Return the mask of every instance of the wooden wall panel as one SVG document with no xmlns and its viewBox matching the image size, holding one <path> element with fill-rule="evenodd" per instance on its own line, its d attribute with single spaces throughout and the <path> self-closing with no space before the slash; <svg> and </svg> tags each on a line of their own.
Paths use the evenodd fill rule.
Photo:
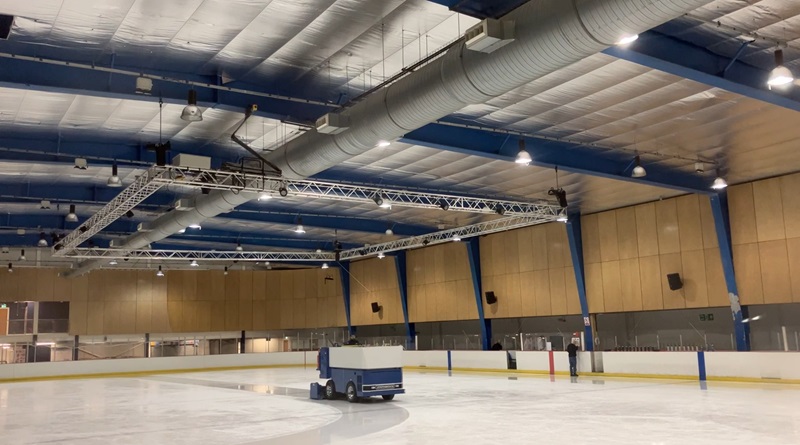
<svg viewBox="0 0 800 445">
<path fill-rule="evenodd" d="M 606 312 L 620 312 L 624 309 L 622 303 L 620 269 L 619 261 L 609 261 L 601 263 L 602 269 L 603 290 L 604 298 L 604 307 Z"/>
<path fill-rule="evenodd" d="M 540 271 L 534 271 L 534 289 L 533 289 L 535 301 L 536 309 L 537 310 L 536 315 L 541 316 L 547 316 L 552 315 L 550 292 L 549 274 L 549 270 L 544 270 Z"/>
<path fill-rule="evenodd" d="M 736 278 L 741 304 L 763 304 L 764 302 L 762 283 L 762 274 L 760 262 L 759 248 L 757 243 L 735 245 L 733 250 L 734 268 L 736 272 Z"/>
<path fill-rule="evenodd" d="M 552 223 L 544 225 L 547 241 L 548 269 L 554 269 L 561 268 L 566 266 L 570 263 L 569 248 L 567 244 L 566 231 L 566 226 L 562 223 Z"/>
<path fill-rule="evenodd" d="M 578 291 L 573 268 L 571 266 L 564 269 L 566 287 L 567 309 L 567 314 L 581 314 L 582 312 Z"/>
<path fill-rule="evenodd" d="M 707 277 L 705 271 L 706 267 L 704 250 L 688 250 L 681 253 L 682 267 L 682 277 L 684 285 L 683 291 L 686 307 L 695 308 L 709 306 Z"/>
<path fill-rule="evenodd" d="M 676 309 L 685 308 L 686 304 L 684 294 L 684 290 L 671 290 L 665 275 L 672 273 L 680 273 L 683 277 L 681 253 L 668 254 L 660 255 L 662 293 L 662 297 L 664 304 L 664 309 Z"/>
<path fill-rule="evenodd" d="M 635 207 L 636 221 L 636 229 L 638 249 L 639 255 L 643 257 L 655 255 L 659 255 L 658 232 L 656 221 L 656 211 L 654 203 L 639 205 Z"/>
<path fill-rule="evenodd" d="M 735 245 L 740 244 L 754 243 L 758 241 L 758 237 L 756 228 L 755 211 L 753 197 L 753 189 L 752 184 L 742 184 L 727 188 L 732 243 Z"/>
<path fill-rule="evenodd" d="M 793 297 L 793 302 L 800 302 L 800 238 L 791 238 L 787 240 L 787 248 L 791 285 Z"/>
<path fill-rule="evenodd" d="M 786 238 L 781 191 L 781 183 L 780 178 L 773 178 L 752 183 L 754 208 L 755 213 L 757 237 L 759 242 L 768 241 L 781 240 Z M 796 190 L 792 193 L 797 193 L 800 191 Z"/>
<path fill-rule="evenodd" d="M 611 211 L 598 214 L 598 222 L 600 241 L 600 256 L 602 262 L 614 261 L 619 259 L 619 244 L 617 228 L 616 212 Z"/>
<path fill-rule="evenodd" d="M 792 174 L 780 178 L 780 187 L 782 202 L 782 208 L 784 219 L 785 234 L 787 238 L 800 238 L 800 174 Z"/>
<path fill-rule="evenodd" d="M 764 298 L 764 302 L 768 304 L 787 303 L 792 303 L 792 291 L 788 257 L 787 244 L 786 240 L 774 240 L 776 241 L 759 242 L 759 256 L 762 273 L 762 283 Z"/>
<path fill-rule="evenodd" d="M 521 272 L 520 277 L 521 301 L 522 310 L 521 315 L 527 317 L 531 317 L 536 315 L 536 302 L 534 290 L 534 272 L 532 271 Z"/>
<path fill-rule="evenodd" d="M 605 312 L 603 284 L 603 279 L 601 263 L 585 264 L 585 274 L 587 297 L 590 313 L 600 313 Z"/>
<path fill-rule="evenodd" d="M 710 199 L 707 197 L 698 197 L 698 201 L 700 210 L 702 233 L 704 248 L 714 248 L 718 247 L 718 241 L 715 223 L 710 203 Z"/>
<path fill-rule="evenodd" d="M 640 277 L 642 293 L 642 308 L 645 310 L 659 310 L 664 308 L 663 297 L 663 289 L 661 283 L 661 269 L 659 256 L 647 256 L 639 259 Z"/>
<path fill-rule="evenodd" d="M 584 262 L 588 264 L 601 262 L 600 241 L 600 236 L 598 218 L 598 214 L 581 216 L 582 237 L 584 253 Z"/>
<path fill-rule="evenodd" d="M 631 258 L 620 261 L 621 293 L 622 305 L 624 311 L 641 311 L 643 306 L 639 259 L 637 258 Z M 636 237 L 629 237 L 634 239 Z"/>
<path fill-rule="evenodd" d="M 619 259 L 630 259 L 639 257 L 638 248 L 638 244 L 636 220 L 636 212 L 634 207 L 615 210 L 616 215 L 617 235 L 619 246 Z"/>
<path fill-rule="evenodd" d="M 546 226 L 535 226 L 531 228 L 532 242 L 533 270 L 547 270 L 549 266 L 548 263 L 548 250 L 547 233 Z M 597 252 L 599 256 L 599 247 Z"/>
<path fill-rule="evenodd" d="M 533 241 L 533 228 L 525 228 L 517 231 L 519 247 L 518 251 L 519 255 L 519 261 L 518 261 L 520 272 L 528 272 L 534 270 L 534 250 L 532 245 Z"/>
<path fill-rule="evenodd" d="M 564 274 L 564 268 L 549 269 L 549 282 L 550 290 L 551 312 L 552 315 L 564 315 L 568 313 L 566 286 L 566 282 Z"/>
<path fill-rule="evenodd" d="M 656 226 L 658 233 L 658 238 L 659 254 L 679 253 L 681 249 L 676 200 L 672 199 L 655 202 L 656 214 Z"/>
<path fill-rule="evenodd" d="M 675 198 L 678 218 L 678 227 L 680 242 L 680 250 L 683 252 L 699 250 L 703 250 L 704 248 L 700 209 L 698 199 L 698 195 L 686 195 L 681 197 Z"/>
</svg>

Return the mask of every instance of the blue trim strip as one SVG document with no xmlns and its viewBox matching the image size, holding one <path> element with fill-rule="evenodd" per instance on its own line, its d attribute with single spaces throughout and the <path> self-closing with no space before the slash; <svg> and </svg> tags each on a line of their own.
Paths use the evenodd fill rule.
<svg viewBox="0 0 800 445">
<path fill-rule="evenodd" d="M 582 236 L 580 220 L 580 214 L 576 213 L 569 216 L 566 229 L 568 238 L 572 262 L 573 266 L 584 325 L 584 347 L 586 351 L 593 351 L 594 344 L 587 297 L 586 291 L 585 278 L 584 263 L 582 247 Z"/>
<path fill-rule="evenodd" d="M 743 321 L 743 315 L 740 303 L 734 268 L 727 197 L 727 193 L 723 192 L 711 196 L 710 200 L 720 252 L 722 265 L 732 313 L 736 347 L 737 351 L 750 351 L 749 333 Z"/>
<path fill-rule="evenodd" d="M 474 293 L 481 330 L 481 341 L 483 350 L 490 350 L 491 321 L 485 318 L 482 300 L 482 280 L 480 264 L 480 237 L 469 238 L 466 244 Z"/>
<path fill-rule="evenodd" d="M 697 352 L 698 360 L 698 366 L 699 380 L 702 381 L 706 381 L 706 367 L 705 362 L 704 351 L 699 351 Z"/>
<path fill-rule="evenodd" d="M 447 367 L 448 371 L 452 371 L 452 364 L 451 351 L 449 350 L 447 350 Z"/>
</svg>

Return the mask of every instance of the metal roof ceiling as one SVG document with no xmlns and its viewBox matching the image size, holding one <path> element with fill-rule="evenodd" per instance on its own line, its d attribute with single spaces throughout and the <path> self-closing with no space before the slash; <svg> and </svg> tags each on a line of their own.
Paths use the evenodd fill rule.
<svg viewBox="0 0 800 445">
<path fill-rule="evenodd" d="M 176 0 L 164 3 L 145 0 L 44 0 L 32 2 L 0 0 L 0 13 L 16 15 L 11 39 L 0 42 L 0 52 L 176 75 L 220 75 L 223 82 L 240 82 L 269 91 L 310 99 L 343 103 L 456 39 L 477 20 L 424 0 Z M 469 106 L 446 119 L 581 144 L 603 153 L 632 158 L 635 150 L 642 153 L 645 164 L 691 173 L 694 157 L 719 162 L 733 183 L 795 171 L 799 165 L 797 111 L 600 53 L 480 105 Z M 159 110 L 156 97 L 121 97 L 96 91 L 62 91 L 0 82 L 0 183 L 49 186 L 55 199 L 62 188 L 102 189 L 110 171 L 107 160 L 121 159 L 120 175 L 129 183 L 146 161 L 129 155 L 125 165 L 121 144 L 138 146 L 159 140 Z M 391 184 L 474 194 L 543 198 L 556 181 L 553 170 L 521 166 L 496 158 L 396 142 L 388 147 L 376 148 L 320 175 L 381 184 Z M 695 12 L 655 29 L 655 33 L 695 45 L 720 56 L 733 57 L 743 42 L 740 34 L 711 23 L 717 21 L 763 36 L 740 53 L 739 62 L 770 70 L 775 39 L 786 43 L 787 66 L 800 74 L 800 2 L 785 0 L 716 0 Z M 162 139 L 229 161 L 247 154 L 228 139 L 243 115 L 224 107 L 204 109 L 204 122 L 190 124 L 179 119 L 182 103 L 166 99 L 161 123 Z M 264 204 L 285 213 L 369 219 L 390 225 L 401 223 L 431 227 L 467 224 L 491 217 L 412 209 L 381 210 L 371 205 L 288 198 L 281 203 Z M 569 192 L 570 204 L 586 213 L 649 201 L 682 193 L 674 190 L 561 171 L 558 182 Z M 60 153 L 62 143 L 107 142 L 109 147 L 88 154 L 90 170 L 73 170 L 66 148 L 60 158 L 32 162 L 19 152 L 32 138 L 58 141 L 41 152 Z M 303 131 L 300 127 L 256 114 L 239 134 L 255 148 L 270 150 Z M 222 217 L 210 221 L 203 227 L 240 237 L 292 239 L 291 224 Z M 0 213 L 29 215 L 37 210 L 33 192 L 25 195 L 30 205 L 0 191 Z M 180 188 L 161 191 L 136 220 L 149 220 L 167 202 L 192 191 Z M 387 235 L 359 230 L 338 230 L 339 238 L 355 244 L 381 242 Z M 232 239 L 186 237 L 169 238 L 170 245 L 194 243 L 205 248 L 222 248 Z M 334 228 L 306 226 L 308 241 L 331 242 Z M 100 202 L 80 208 L 81 218 L 97 208 Z"/>
</svg>

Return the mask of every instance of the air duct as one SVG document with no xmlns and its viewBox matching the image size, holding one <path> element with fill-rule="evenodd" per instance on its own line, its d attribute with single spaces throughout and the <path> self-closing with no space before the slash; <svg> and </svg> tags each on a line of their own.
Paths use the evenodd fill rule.
<svg viewBox="0 0 800 445">
<path fill-rule="evenodd" d="M 310 131 L 275 150 L 266 159 L 282 169 L 285 176 L 291 178 L 305 178 L 330 168 L 371 149 L 382 140 L 392 140 L 470 105 L 484 102 L 599 52 L 617 42 L 624 36 L 638 34 L 708 4 L 712 0 L 531 0 L 501 19 L 514 22 L 514 41 L 489 54 L 468 50 L 463 42 L 451 48 L 439 58 L 392 84 L 374 93 L 345 111 L 349 129 L 335 135 Z M 195 209 L 185 212 L 170 212 L 154 221 L 149 232 L 135 233 L 124 242 L 125 248 L 139 248 L 173 234 L 192 223 L 198 223 L 257 197 L 257 194 L 237 194 L 227 191 L 197 197 Z M 67 273 L 73 275 L 84 273 L 102 263 L 91 260 Z"/>
<path fill-rule="evenodd" d="M 309 132 L 277 149 L 267 159 L 281 168 L 287 177 L 305 178 L 341 163 L 374 147 L 379 140 L 391 140 L 459 110 L 468 105 L 482 103 L 601 51 L 628 35 L 635 35 L 707 4 L 711 0 L 532 0 L 501 19 L 514 22 L 516 40 L 490 54 L 468 50 L 464 44 L 454 46 L 438 59 L 370 96 L 347 110 L 349 130 L 337 135 Z"/>
</svg>

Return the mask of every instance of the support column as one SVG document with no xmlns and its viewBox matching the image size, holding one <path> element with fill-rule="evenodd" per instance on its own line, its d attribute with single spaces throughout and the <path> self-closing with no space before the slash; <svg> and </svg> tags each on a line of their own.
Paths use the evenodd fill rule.
<svg viewBox="0 0 800 445">
<path fill-rule="evenodd" d="M 479 237 L 474 237 L 469 239 L 466 243 L 467 250 L 474 293 L 481 330 L 481 342 L 483 350 L 489 350 L 491 346 L 491 319 L 486 319 L 484 315 L 482 296 L 482 280 L 480 264 L 480 258 Z"/>
<path fill-rule="evenodd" d="M 339 262 L 340 279 L 342 288 L 345 314 L 347 326 L 349 335 L 355 335 L 355 328 L 351 325 L 350 292 L 350 262 L 348 261 Z"/>
<path fill-rule="evenodd" d="M 73 342 L 72 355 L 72 360 L 74 361 L 78 361 L 79 359 L 79 346 L 80 342 L 79 339 L 79 335 L 75 335 L 74 338 Z"/>
<path fill-rule="evenodd" d="M 595 317 L 590 316 L 586 292 L 584 263 L 582 245 L 582 237 L 579 212 L 569 216 L 566 227 L 571 256 L 577 287 L 584 327 L 584 350 L 593 352 L 594 348 L 593 322 Z"/>
<path fill-rule="evenodd" d="M 407 348 L 405 349 L 411 350 L 415 349 L 415 341 L 416 335 L 414 323 L 410 323 L 409 318 L 407 286 L 407 276 L 406 253 L 405 251 L 399 251 L 394 256 L 400 297 L 407 337 Z"/>
<path fill-rule="evenodd" d="M 721 192 L 710 196 L 710 200 L 720 252 L 721 259 L 733 320 L 736 351 L 750 351 L 750 344 L 749 327 L 743 321 L 743 313 L 739 298 L 735 275 L 733 259 L 727 196 L 727 192 Z"/>
</svg>

